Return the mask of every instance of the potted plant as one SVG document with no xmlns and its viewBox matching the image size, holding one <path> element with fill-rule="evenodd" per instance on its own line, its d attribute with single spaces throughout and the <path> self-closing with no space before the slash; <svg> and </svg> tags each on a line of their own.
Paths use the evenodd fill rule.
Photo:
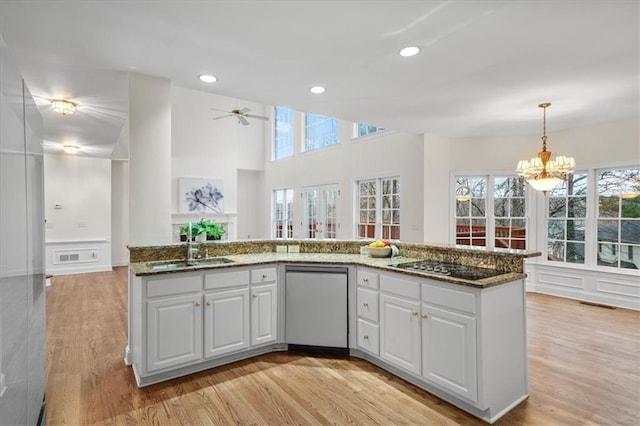
<svg viewBox="0 0 640 426">
<path fill-rule="evenodd" d="M 223 235 L 225 234 L 226 230 L 224 225 L 216 223 L 212 221 L 206 221 L 203 223 L 204 231 L 206 234 L 206 240 L 220 240 Z"/>
<path fill-rule="evenodd" d="M 207 221 L 201 219 L 197 222 L 188 223 L 184 225 L 180 228 L 180 241 L 187 241 L 189 234 L 189 227 L 191 224 L 191 241 L 204 241 L 206 237 L 205 236 L 205 230 Z"/>
</svg>

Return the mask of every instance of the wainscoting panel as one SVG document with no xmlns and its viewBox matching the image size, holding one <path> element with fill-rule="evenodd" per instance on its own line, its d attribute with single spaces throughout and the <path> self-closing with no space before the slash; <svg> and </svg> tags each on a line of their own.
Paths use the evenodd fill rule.
<svg viewBox="0 0 640 426">
<path fill-rule="evenodd" d="M 602 279 L 597 279 L 596 282 L 598 292 L 607 293 L 620 296 L 629 296 L 633 297 L 640 298 L 640 283 L 637 279 L 635 282 L 618 280 Z"/>
<path fill-rule="evenodd" d="M 611 306 L 640 310 L 640 274 L 636 271 L 611 272 L 598 269 L 583 267 L 528 263 L 525 270 L 529 276 L 527 282 L 527 291 L 542 293 Z"/>
<path fill-rule="evenodd" d="M 584 281 L 583 277 L 579 276 L 572 275 L 559 273 L 545 272 L 540 272 L 538 276 L 538 282 L 544 284 L 582 289 L 584 288 Z"/>
</svg>

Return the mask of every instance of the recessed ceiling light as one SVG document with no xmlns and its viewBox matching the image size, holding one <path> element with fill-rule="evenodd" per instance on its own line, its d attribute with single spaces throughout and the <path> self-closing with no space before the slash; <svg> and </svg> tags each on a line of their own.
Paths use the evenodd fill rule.
<svg viewBox="0 0 640 426">
<path fill-rule="evenodd" d="M 414 56 L 420 52 L 420 48 L 416 46 L 409 46 L 400 50 L 399 53 L 401 56 L 406 57 Z"/>
<path fill-rule="evenodd" d="M 51 106 L 54 111 L 64 115 L 75 114 L 77 105 L 73 102 L 67 100 L 61 99 L 55 99 L 51 101 Z"/>
<path fill-rule="evenodd" d="M 314 94 L 320 94 L 325 92 L 325 88 L 321 86 L 315 86 L 310 88 L 310 92 Z"/>
<path fill-rule="evenodd" d="M 68 154 L 76 154 L 78 153 L 80 149 L 78 146 L 72 145 L 64 145 L 64 152 Z"/>
<path fill-rule="evenodd" d="M 198 76 L 199 80 L 206 83 L 213 83 L 217 81 L 217 79 L 215 76 L 207 74 L 202 74 Z"/>
</svg>

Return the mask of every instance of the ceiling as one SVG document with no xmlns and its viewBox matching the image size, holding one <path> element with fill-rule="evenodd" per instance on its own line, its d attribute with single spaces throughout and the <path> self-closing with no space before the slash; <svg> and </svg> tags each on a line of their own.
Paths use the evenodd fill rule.
<svg viewBox="0 0 640 426">
<path fill-rule="evenodd" d="M 0 32 L 43 114 L 46 145 L 50 148 L 75 140 L 88 155 L 109 157 L 126 121 L 128 110 L 128 71 L 171 79 L 172 84 L 268 105 L 279 105 L 412 133 L 460 137 L 540 133 L 542 113 L 536 105 L 547 100 L 553 104 L 548 113 L 549 131 L 637 116 L 639 107 L 639 1 L 596 1 L 560 0 L 538 1 L 192 1 L 1 1 L 0 6 Z M 71 117 L 52 113 L 48 100 L 63 97 L 78 102 L 79 112 Z M 397 51 L 410 44 L 421 47 L 419 55 L 404 59 Z M 203 72 L 219 77 L 216 83 L 207 85 L 196 79 Z M 327 87 L 322 95 L 311 95 L 309 88 L 316 85 Z"/>
</svg>

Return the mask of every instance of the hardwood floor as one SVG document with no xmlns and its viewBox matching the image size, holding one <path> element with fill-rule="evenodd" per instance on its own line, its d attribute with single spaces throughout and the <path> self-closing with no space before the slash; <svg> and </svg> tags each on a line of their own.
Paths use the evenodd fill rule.
<svg viewBox="0 0 640 426">
<path fill-rule="evenodd" d="M 294 353 L 273 353 L 138 390 L 130 367 L 124 365 L 123 358 L 127 337 L 127 268 L 121 267 L 112 272 L 54 277 L 47 293 L 48 373 L 47 400 L 49 425 L 126 424 L 188 425 L 231 424 L 362 424 L 479 425 L 483 422 L 374 366 L 365 361 L 353 358 L 307 356 Z M 575 301 L 537 294 L 527 296 L 529 357 L 530 397 L 495 424 L 502 425 L 580 425 L 584 424 L 637 425 L 640 418 L 640 312 L 621 309 L 613 310 L 581 304 Z"/>
</svg>

